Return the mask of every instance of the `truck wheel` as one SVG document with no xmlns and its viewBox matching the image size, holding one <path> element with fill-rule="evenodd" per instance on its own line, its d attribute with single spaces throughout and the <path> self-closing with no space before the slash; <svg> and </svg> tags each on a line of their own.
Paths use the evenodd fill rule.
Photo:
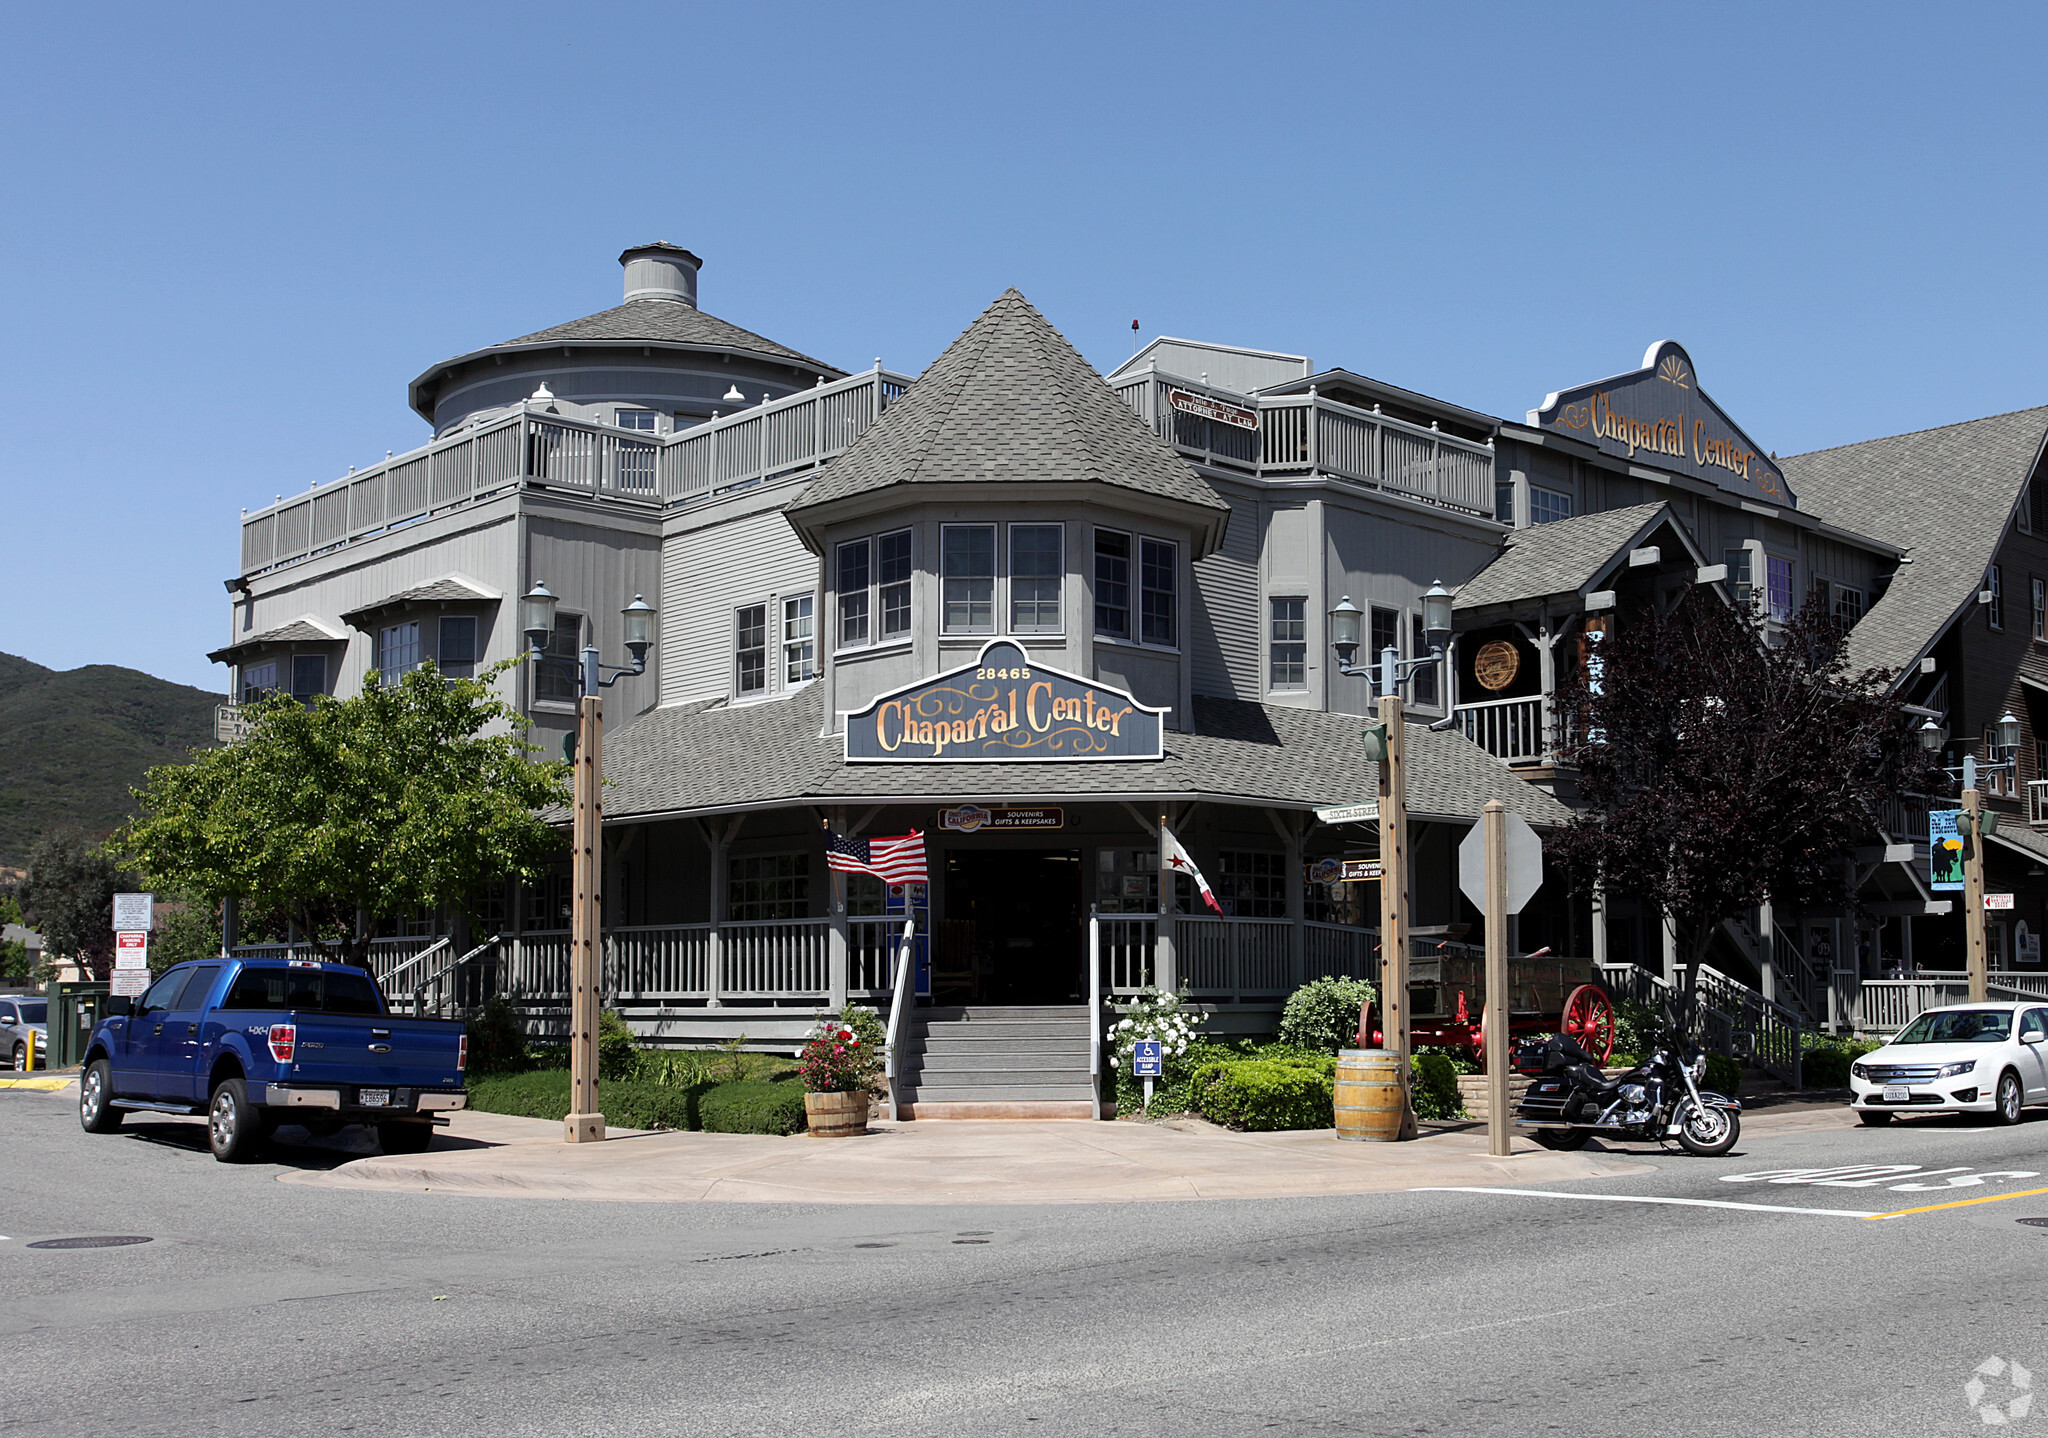
<svg viewBox="0 0 2048 1438">
<path fill-rule="evenodd" d="M 426 1151 L 433 1135 L 433 1126 L 429 1123 L 403 1121 L 381 1122 L 376 1126 L 380 1144 L 386 1154 L 416 1154 Z"/>
<path fill-rule="evenodd" d="M 265 1126 L 258 1111 L 248 1100 L 244 1080 L 237 1078 L 224 1079 L 214 1090 L 208 1112 L 208 1130 L 209 1146 L 216 1159 L 222 1162 L 245 1162 L 255 1156 L 265 1137 Z"/>
<path fill-rule="evenodd" d="M 80 1082 L 79 1113 L 82 1128 L 89 1133 L 101 1134 L 113 1132 L 121 1126 L 125 1112 L 112 1104 L 111 1069 L 107 1059 L 95 1059 L 87 1068 Z"/>
<path fill-rule="evenodd" d="M 25 1042 L 18 1041 L 13 1047 L 12 1058 L 12 1066 L 15 1071 L 22 1072 L 27 1070 L 27 1050 Z"/>
</svg>

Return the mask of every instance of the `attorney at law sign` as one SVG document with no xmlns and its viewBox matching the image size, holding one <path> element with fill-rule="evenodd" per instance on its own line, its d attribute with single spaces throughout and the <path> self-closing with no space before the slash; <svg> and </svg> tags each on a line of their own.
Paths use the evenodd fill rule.
<svg viewBox="0 0 2048 1438">
<path fill-rule="evenodd" d="M 925 762 L 1041 762 L 1162 759 L 1165 708 L 1144 706 L 1125 690 L 1037 663 L 1013 640 L 993 640 L 970 665 L 881 695 L 861 710 L 844 713 L 845 757 L 848 763 Z"/>
</svg>

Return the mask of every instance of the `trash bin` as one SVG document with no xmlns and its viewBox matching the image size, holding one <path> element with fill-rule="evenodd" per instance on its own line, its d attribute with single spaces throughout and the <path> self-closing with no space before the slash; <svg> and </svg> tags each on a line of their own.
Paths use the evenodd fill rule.
<svg viewBox="0 0 2048 1438">
<path fill-rule="evenodd" d="M 53 1069 L 73 1067 L 81 1062 L 90 1033 L 99 1020 L 109 988 L 107 982 L 76 982 L 52 984 L 48 1020 L 49 1050 L 46 1066 Z"/>
</svg>

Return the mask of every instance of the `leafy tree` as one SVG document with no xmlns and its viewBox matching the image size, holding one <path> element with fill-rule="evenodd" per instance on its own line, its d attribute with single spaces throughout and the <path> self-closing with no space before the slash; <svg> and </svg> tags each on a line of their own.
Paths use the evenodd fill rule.
<svg viewBox="0 0 2048 1438">
<path fill-rule="evenodd" d="M 179 895 L 160 896 L 156 908 L 156 930 L 149 945 L 149 966 L 152 974 L 160 974 L 181 963 L 216 956 L 221 952 L 220 908 L 216 902 Z"/>
<path fill-rule="evenodd" d="M 106 979 L 113 949 L 112 910 L 114 893 L 132 890 L 137 880 L 84 835 L 72 830 L 47 832 L 31 850 L 27 878 L 21 889 L 21 907 L 29 925 L 42 934 L 45 957 L 75 960 L 92 979 Z"/>
<path fill-rule="evenodd" d="M 0 940 L 0 980 L 22 984 L 33 978 L 28 947 L 22 940 Z M 11 924 L 23 924 L 26 918 L 13 892 L 0 891 L 0 927 Z"/>
<path fill-rule="evenodd" d="M 1579 881 L 1601 880 L 1610 894 L 1629 895 L 1672 918 L 1688 966 L 1704 960 L 1719 925 L 1766 900 L 1786 908 L 1853 903 L 1844 868 L 1849 850 L 1870 841 L 1879 803 L 1897 792 L 1924 788 L 1932 778 L 1900 702 L 1886 694 L 1890 675 L 1879 669 L 1850 674 L 1842 654 L 1842 628 L 1816 600 L 1772 636 L 1752 609 L 1730 606 L 1710 590 L 1694 589 L 1667 614 L 1647 609 L 1629 616 L 1600 642 L 1598 673 L 1575 672 L 1559 686 L 1559 711 L 1566 721 L 1561 760 L 1575 770 L 1586 810 L 1551 840 L 1551 851 Z"/>
<path fill-rule="evenodd" d="M 429 663 L 387 686 L 372 671 L 359 695 L 343 700 L 321 697 L 309 708 L 281 694 L 259 706 L 247 738 L 184 763 L 153 768 L 136 794 L 142 812 L 108 844 L 162 886 L 208 904 L 236 895 L 251 915 L 280 914 L 323 954 L 340 962 L 364 963 L 372 936 L 371 919 L 465 902 L 492 882 L 540 876 L 562 841 L 540 812 L 569 803 L 566 763 L 534 761 L 524 718 L 493 695 L 491 683 L 509 662 L 473 679 L 443 679 Z"/>
</svg>

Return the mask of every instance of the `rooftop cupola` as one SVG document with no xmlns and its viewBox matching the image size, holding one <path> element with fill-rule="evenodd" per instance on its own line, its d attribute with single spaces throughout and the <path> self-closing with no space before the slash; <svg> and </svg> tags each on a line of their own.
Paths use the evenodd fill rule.
<svg viewBox="0 0 2048 1438">
<path fill-rule="evenodd" d="M 653 300 L 677 302 L 695 308 L 697 300 L 697 276 L 703 260 L 688 250 L 663 241 L 628 248 L 619 257 L 624 273 L 624 301 Z"/>
</svg>

